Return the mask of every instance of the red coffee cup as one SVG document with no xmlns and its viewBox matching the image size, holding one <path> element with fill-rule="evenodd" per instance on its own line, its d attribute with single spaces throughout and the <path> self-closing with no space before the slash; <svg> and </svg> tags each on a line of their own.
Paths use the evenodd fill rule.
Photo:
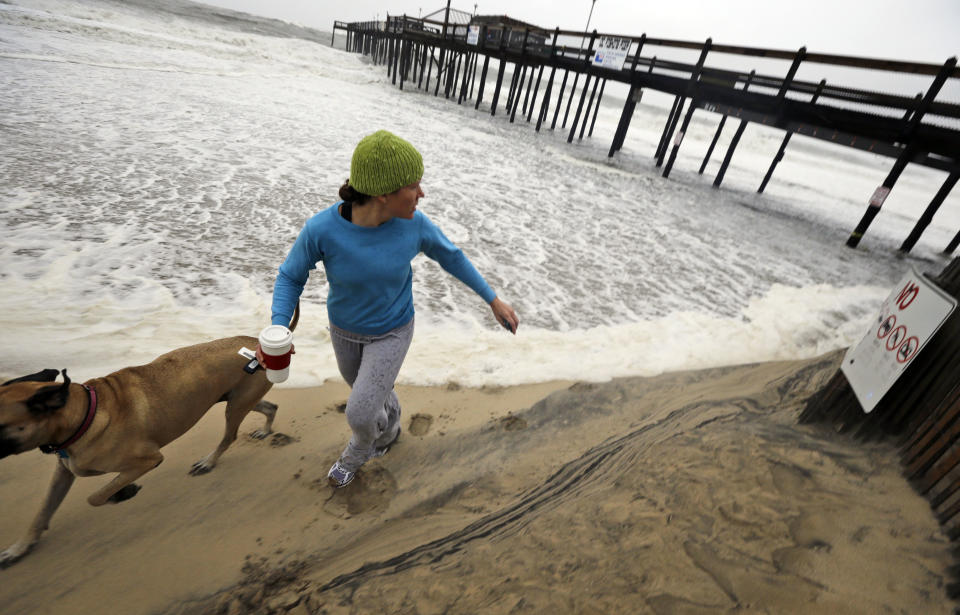
<svg viewBox="0 0 960 615">
<path fill-rule="evenodd" d="M 259 337 L 259 345 L 263 359 L 263 364 L 268 380 L 274 383 L 284 382 L 289 377 L 289 368 L 293 346 L 293 334 L 287 327 L 280 325 L 270 325 L 262 330 Z"/>
</svg>

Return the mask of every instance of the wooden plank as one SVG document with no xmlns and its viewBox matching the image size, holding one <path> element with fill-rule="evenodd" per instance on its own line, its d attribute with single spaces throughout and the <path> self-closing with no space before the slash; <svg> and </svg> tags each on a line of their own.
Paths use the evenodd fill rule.
<svg viewBox="0 0 960 615">
<path fill-rule="evenodd" d="M 941 433 L 957 420 L 957 410 L 954 406 L 960 394 L 960 387 L 940 405 L 949 410 L 939 415 L 936 411 L 928 413 L 927 417 L 920 425 L 912 437 L 901 449 L 901 457 L 905 465 L 911 463 L 929 447 L 937 437 Z"/>
<path fill-rule="evenodd" d="M 915 479 L 930 469 L 936 461 L 952 447 L 960 438 L 960 421 L 957 421 L 957 414 L 955 409 L 951 414 L 949 424 L 943 431 L 933 432 L 935 436 L 926 448 L 918 450 L 911 455 L 912 459 L 907 465 L 905 473 L 908 479 Z"/>
</svg>

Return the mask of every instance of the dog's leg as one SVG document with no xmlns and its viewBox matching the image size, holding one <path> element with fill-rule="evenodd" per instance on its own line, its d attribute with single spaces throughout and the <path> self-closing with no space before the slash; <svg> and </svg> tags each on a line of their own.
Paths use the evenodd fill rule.
<svg viewBox="0 0 960 615">
<path fill-rule="evenodd" d="M 93 506 L 100 506 L 109 502 L 119 502 L 131 498 L 139 490 L 139 486 L 132 484 L 134 480 L 158 466 L 163 460 L 163 456 L 158 450 L 151 454 L 146 454 L 136 458 L 134 466 L 120 473 L 108 484 L 88 497 L 88 503 Z"/>
<path fill-rule="evenodd" d="M 236 439 L 240 424 L 250 411 L 256 409 L 256 403 L 262 397 L 263 392 L 257 391 L 228 400 L 226 408 L 226 423 L 224 435 L 217 448 L 203 459 L 192 465 L 189 475 L 200 475 L 210 472 L 216 465 L 220 457 Z M 272 424 L 272 418 L 268 417 L 268 424 Z"/>
<path fill-rule="evenodd" d="M 265 418 L 265 423 L 262 428 L 251 433 L 251 437 L 257 439 L 263 439 L 268 435 L 273 433 L 272 426 L 278 406 L 268 401 L 262 400 L 255 405 L 253 410 L 263 414 Z"/>
<path fill-rule="evenodd" d="M 0 553 L 0 568 L 4 568 L 16 562 L 29 552 L 40 536 L 48 528 L 50 520 L 74 482 L 75 476 L 62 463 L 58 461 L 45 501 L 33 521 L 27 533 L 16 543 Z"/>
</svg>

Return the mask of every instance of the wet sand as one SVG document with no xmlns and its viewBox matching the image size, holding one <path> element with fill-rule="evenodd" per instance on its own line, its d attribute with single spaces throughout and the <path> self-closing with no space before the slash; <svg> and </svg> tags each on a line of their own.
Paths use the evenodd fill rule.
<svg viewBox="0 0 960 615">
<path fill-rule="evenodd" d="M 951 548 L 924 500 L 906 485 L 891 443 L 855 443 L 820 426 L 795 425 L 804 400 L 835 373 L 839 352 L 812 360 L 758 364 L 590 384 L 563 382 L 493 389 L 398 386 L 404 409 L 404 435 L 386 457 L 369 462 L 353 485 L 335 492 L 325 484 L 325 473 L 349 435 L 342 408 L 348 388 L 337 381 L 312 389 L 274 389 L 267 397 L 280 405 L 274 435 L 261 442 L 248 437 L 262 419 L 252 414 L 241 428 L 241 437 L 211 474 L 191 478 L 186 471 L 218 442 L 223 409 L 216 407 L 190 432 L 164 449 L 165 463 L 138 481 L 144 489 L 130 501 L 94 509 L 84 499 L 110 477 L 79 479 L 33 553 L 0 574 L 0 613 L 295 613 L 779 613 L 949 613 L 956 605 L 945 596 Z M 33 452 L 0 461 L 0 545 L 15 541 L 37 509 L 55 460 Z"/>
</svg>

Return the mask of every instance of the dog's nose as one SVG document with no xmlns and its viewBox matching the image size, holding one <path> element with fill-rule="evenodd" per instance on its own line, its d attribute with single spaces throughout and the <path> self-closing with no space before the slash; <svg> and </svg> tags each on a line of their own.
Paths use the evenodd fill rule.
<svg viewBox="0 0 960 615">
<path fill-rule="evenodd" d="M 0 437 L 0 459 L 15 454 L 19 452 L 19 443 L 13 439 Z M 2 429 L 0 429 L 0 434 L 4 433 Z"/>
</svg>

